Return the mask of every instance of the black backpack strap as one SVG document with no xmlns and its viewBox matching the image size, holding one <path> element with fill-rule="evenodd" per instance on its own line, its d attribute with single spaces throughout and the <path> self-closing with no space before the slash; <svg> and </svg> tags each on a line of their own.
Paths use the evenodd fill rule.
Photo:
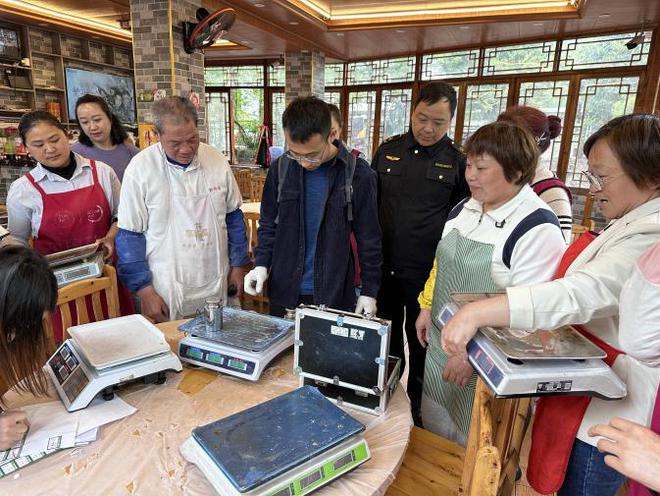
<svg viewBox="0 0 660 496">
<path fill-rule="evenodd" d="M 345 193 L 347 208 L 347 213 L 348 221 L 353 222 L 352 198 L 353 194 L 353 187 L 352 183 L 356 167 L 357 159 L 352 153 L 348 153 L 348 162 L 346 166 L 345 173 Z"/>
<path fill-rule="evenodd" d="M 277 191 L 277 197 L 278 213 L 275 219 L 275 224 L 277 224 L 279 220 L 279 205 L 284 184 L 290 161 L 286 155 L 287 154 L 282 154 L 277 161 L 278 180 Z"/>
</svg>

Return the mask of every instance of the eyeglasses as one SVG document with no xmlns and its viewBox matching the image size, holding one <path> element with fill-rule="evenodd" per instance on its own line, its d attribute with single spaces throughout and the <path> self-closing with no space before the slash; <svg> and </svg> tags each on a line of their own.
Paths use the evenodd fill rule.
<svg viewBox="0 0 660 496">
<path fill-rule="evenodd" d="M 300 163 L 301 162 L 305 162 L 311 164 L 318 164 L 323 162 L 324 155 L 328 145 L 326 141 L 324 148 L 319 152 L 314 153 L 309 155 L 299 155 L 294 153 L 289 150 L 285 151 L 285 155 L 289 158 Z"/>
<path fill-rule="evenodd" d="M 616 175 L 604 177 L 593 174 L 587 170 L 581 172 L 588 180 L 590 185 L 590 189 L 596 192 L 603 190 L 604 186 L 608 183 L 615 179 L 625 175 L 625 173 L 616 174 Z"/>
</svg>

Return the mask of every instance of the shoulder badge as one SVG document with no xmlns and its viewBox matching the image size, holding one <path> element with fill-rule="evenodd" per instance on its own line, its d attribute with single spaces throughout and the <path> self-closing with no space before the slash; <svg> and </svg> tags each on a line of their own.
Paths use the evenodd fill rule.
<svg viewBox="0 0 660 496">
<path fill-rule="evenodd" d="M 455 149 L 457 151 L 462 155 L 465 155 L 464 149 L 463 149 L 462 145 L 456 143 L 452 141 L 451 143 L 451 147 Z"/>
<path fill-rule="evenodd" d="M 391 136 L 384 140 L 384 143 L 390 143 L 398 140 L 406 136 L 406 134 L 401 134 L 397 135 Z"/>
</svg>

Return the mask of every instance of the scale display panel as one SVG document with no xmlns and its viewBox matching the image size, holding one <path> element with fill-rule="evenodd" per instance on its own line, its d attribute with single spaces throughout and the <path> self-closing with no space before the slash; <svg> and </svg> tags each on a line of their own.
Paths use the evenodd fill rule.
<svg viewBox="0 0 660 496">
<path fill-rule="evenodd" d="M 290 392 L 246 410 L 193 430 L 192 439 L 198 443 L 209 458 L 240 493 L 250 491 L 318 456 L 363 431 L 365 426 L 331 403 L 315 388 L 307 386 Z M 324 460 L 324 465 L 304 473 L 298 479 L 299 487 L 289 487 L 293 494 L 298 494 L 303 490 L 300 485 L 308 488 L 329 477 L 338 459 Z M 345 466 L 339 463 L 336 471 Z M 278 492 L 286 490 L 279 487 Z"/>
<path fill-rule="evenodd" d="M 70 402 L 73 402 L 80 394 L 90 381 L 79 360 L 72 351 L 68 343 L 65 342 L 48 361 L 48 365 L 54 373 L 55 378 Z"/>
<path fill-rule="evenodd" d="M 212 366 L 230 371 L 235 371 L 249 375 L 254 373 L 256 366 L 256 362 L 236 357 L 228 353 L 223 353 L 181 343 L 179 350 L 180 357 L 184 359 L 186 358 Z"/>
</svg>

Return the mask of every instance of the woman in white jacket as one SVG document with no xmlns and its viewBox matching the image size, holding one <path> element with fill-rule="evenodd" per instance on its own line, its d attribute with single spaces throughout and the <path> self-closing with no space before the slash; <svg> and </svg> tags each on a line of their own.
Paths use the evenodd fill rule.
<svg viewBox="0 0 660 496">
<path fill-rule="evenodd" d="M 628 394 L 624 400 L 612 402 L 586 397 L 550 397 L 540 400 L 535 416 L 528 479 L 536 490 L 545 494 L 555 491 L 560 495 L 606 496 L 615 494 L 625 478 L 604 463 L 604 456 L 596 447 L 596 440 L 587 432 L 592 425 L 606 423 L 614 416 L 649 425 L 660 377 L 659 369 L 645 366 L 636 358 L 623 352 L 618 330 L 619 299 L 621 288 L 633 271 L 635 261 L 644 250 L 660 239 L 660 116 L 638 114 L 616 118 L 606 124 L 586 141 L 584 151 L 589 163 L 589 170 L 585 171 L 597 204 L 604 216 L 612 220 L 600 234 L 586 233 L 568 248 L 554 281 L 527 287 L 508 288 L 506 295 L 473 303 L 463 307 L 444 329 L 442 346 L 449 355 L 466 355 L 466 345 L 479 327 L 490 325 L 524 330 L 551 329 L 566 324 L 585 324 L 581 330 L 608 353 L 607 361 L 620 378 L 626 382 Z"/>
</svg>

